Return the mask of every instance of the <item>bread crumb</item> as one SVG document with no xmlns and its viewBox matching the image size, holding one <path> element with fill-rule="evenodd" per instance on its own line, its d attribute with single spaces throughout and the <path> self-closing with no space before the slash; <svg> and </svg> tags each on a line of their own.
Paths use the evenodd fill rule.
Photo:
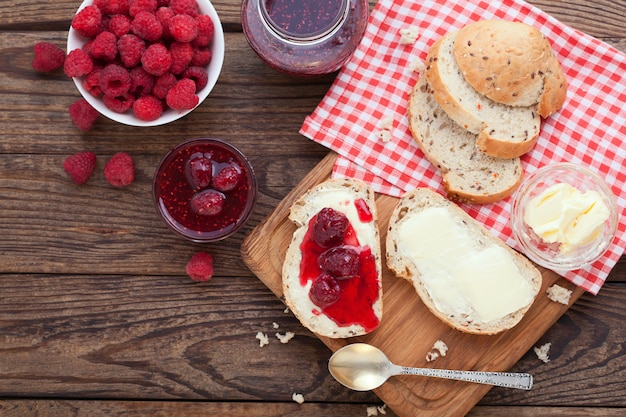
<svg viewBox="0 0 626 417">
<path fill-rule="evenodd" d="M 433 350 L 437 350 L 442 357 L 445 357 L 448 350 L 448 346 L 442 341 L 441 340 L 437 340 L 434 344 L 432 348 Z"/>
<path fill-rule="evenodd" d="M 562 303 L 560 304 L 568 305 L 572 294 L 572 291 L 555 284 L 550 287 L 546 291 L 549 299 L 555 302 Z"/>
<path fill-rule="evenodd" d="M 379 127 L 384 130 L 391 130 L 393 127 L 393 117 L 389 116 L 384 118 L 380 121 Z"/>
<path fill-rule="evenodd" d="M 377 416 L 378 414 L 378 410 L 376 406 L 368 406 L 366 410 L 367 412 L 367 417 Z"/>
<path fill-rule="evenodd" d="M 383 406 L 378 406 L 377 409 L 380 414 L 386 415 L 386 404 L 381 405 Z"/>
<path fill-rule="evenodd" d="M 439 357 L 439 354 L 437 352 L 431 351 L 426 354 L 426 360 L 427 362 L 431 362 L 435 360 Z"/>
<path fill-rule="evenodd" d="M 425 64 L 422 60 L 418 58 L 411 62 L 409 66 L 410 71 L 415 72 L 422 73 L 424 72 L 426 68 Z"/>
<path fill-rule="evenodd" d="M 293 393 L 292 396 L 292 400 L 299 404 L 305 403 L 304 402 L 304 398 L 302 394 L 297 393 Z"/>
<path fill-rule="evenodd" d="M 274 329 L 278 329 L 279 328 L 279 324 L 277 322 L 273 322 L 272 325 Z"/>
<path fill-rule="evenodd" d="M 391 141 L 392 137 L 391 132 L 388 130 L 382 129 L 384 130 L 380 130 L 377 135 L 380 140 L 385 143 Z"/>
<path fill-rule="evenodd" d="M 256 339 L 260 340 L 259 341 L 259 346 L 262 347 L 269 344 L 269 338 L 267 334 L 263 334 L 265 333 L 259 331 L 256 335 Z"/>
<path fill-rule="evenodd" d="M 538 358 L 545 363 L 548 363 L 550 360 L 548 354 L 548 352 L 551 346 L 551 343 L 547 343 L 539 347 L 534 347 L 534 351 Z"/>
<path fill-rule="evenodd" d="M 282 336 L 279 332 L 275 334 L 278 339 L 279 339 L 281 343 L 285 344 L 289 342 L 295 335 L 295 333 L 291 332 L 287 332 L 283 335 Z"/>
<path fill-rule="evenodd" d="M 399 29 L 400 37 L 400 44 L 407 45 L 414 44 L 419 36 L 419 28 L 415 26 L 409 26 L 411 27 Z"/>
<path fill-rule="evenodd" d="M 289 307 L 286 307 L 283 312 L 286 314 L 288 314 L 290 311 Z"/>
</svg>

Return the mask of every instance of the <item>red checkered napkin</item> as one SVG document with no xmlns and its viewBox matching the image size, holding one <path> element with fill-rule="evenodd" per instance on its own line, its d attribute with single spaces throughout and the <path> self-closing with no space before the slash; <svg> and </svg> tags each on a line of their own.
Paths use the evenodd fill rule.
<svg viewBox="0 0 626 417">
<path fill-rule="evenodd" d="M 520 21 L 536 27 L 550 40 L 569 82 L 568 97 L 563 109 L 543 122 L 541 135 L 535 148 L 521 159 L 527 174 L 548 163 L 566 161 L 588 166 L 602 175 L 617 196 L 621 214 L 617 237 L 603 258 L 587 268 L 562 274 L 569 280 L 596 295 L 609 273 L 626 249 L 626 109 L 626 55 L 598 40 L 565 25 L 538 9 L 520 0 L 494 2 L 475 0 L 380 0 L 370 17 L 368 29 L 359 47 L 338 75 L 334 83 L 313 114 L 306 118 L 301 129 L 302 134 L 336 151 L 340 156 L 334 168 L 334 175 L 355 177 L 367 181 L 379 192 L 397 196 L 418 186 L 428 186 L 443 193 L 440 176 L 418 148 L 410 134 L 406 115 L 408 96 L 419 75 L 410 66 L 417 59 L 424 61 L 430 45 L 449 31 L 460 28 L 473 21 L 484 19 L 496 19 Z M 481 206 L 463 206 L 469 213 L 511 246 L 516 246 L 509 225 L 510 200 Z M 417 27 L 419 36 L 415 42 L 407 45 L 400 42 L 400 29 Z M 391 140 L 385 143 L 378 136 L 385 119 L 392 120 Z"/>
</svg>

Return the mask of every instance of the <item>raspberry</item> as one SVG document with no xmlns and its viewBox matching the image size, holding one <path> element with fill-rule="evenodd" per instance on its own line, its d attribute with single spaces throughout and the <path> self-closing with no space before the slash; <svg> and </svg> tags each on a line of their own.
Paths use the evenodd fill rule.
<svg viewBox="0 0 626 417">
<path fill-rule="evenodd" d="M 162 44 L 157 43 L 149 46 L 144 53 L 141 59 L 142 66 L 149 73 L 156 76 L 160 76 L 167 72 L 171 65 L 171 56 L 166 47 Z"/>
<path fill-rule="evenodd" d="M 213 38 L 214 34 L 214 25 L 212 19 L 207 15 L 200 15 L 196 17 L 196 21 L 198 28 L 198 33 L 196 37 L 192 43 L 196 46 L 208 46 L 211 42 Z"/>
<path fill-rule="evenodd" d="M 103 70 L 100 79 L 100 83 L 99 85 L 105 95 L 112 97 L 124 96 L 129 90 L 131 86 L 131 79 L 128 70 L 121 66 L 116 64 L 108 64 Z"/>
<path fill-rule="evenodd" d="M 64 171 L 68 174 L 75 184 L 80 185 L 85 184 L 94 171 L 96 164 L 96 155 L 92 152 L 80 152 L 66 158 L 63 164 Z"/>
<path fill-rule="evenodd" d="M 336 245 L 342 242 L 349 225 L 349 220 L 344 214 L 328 207 L 322 209 L 317 215 L 314 221 L 313 228 L 313 238 L 321 247 L 328 247 Z"/>
<path fill-rule="evenodd" d="M 62 67 L 65 60 L 65 51 L 56 45 L 49 42 L 40 42 L 34 45 L 34 57 L 32 64 L 33 69 L 37 71 L 46 73 L 54 71 Z"/>
<path fill-rule="evenodd" d="M 156 0 L 129 0 L 129 15 L 134 18 L 139 12 L 146 11 L 152 13 L 156 12 L 158 5 Z"/>
<path fill-rule="evenodd" d="M 194 194 L 190 201 L 190 206 L 193 212 L 199 215 L 206 216 L 215 216 L 222 212 L 224 207 L 225 195 L 216 190 L 212 189 L 207 189 Z"/>
<path fill-rule="evenodd" d="M 103 102 L 107 108 L 115 112 L 120 113 L 124 113 L 134 106 L 135 97 L 130 93 L 124 94 L 126 95 L 116 97 L 105 95 L 102 98 Z"/>
<path fill-rule="evenodd" d="M 170 46 L 170 52 L 172 59 L 172 63 L 170 68 L 170 72 L 177 75 L 183 73 L 188 66 L 192 59 L 194 54 L 193 49 L 190 43 L 186 42 L 172 42 Z"/>
<path fill-rule="evenodd" d="M 205 155 L 201 153 L 198 153 L 191 156 L 187 161 L 185 165 L 185 173 L 190 187 L 194 190 L 200 190 L 206 188 L 211 184 L 212 178 L 213 164 L 210 155 Z"/>
<path fill-rule="evenodd" d="M 123 14 L 117 14 L 112 16 L 110 21 L 108 25 L 108 30 L 119 38 L 128 33 L 129 33 L 131 25 L 131 21 L 129 17 Z"/>
<path fill-rule="evenodd" d="M 206 71 L 203 67 L 189 66 L 183 73 L 182 77 L 185 78 L 190 79 L 194 81 L 196 86 L 196 91 L 200 91 L 207 85 L 208 81 L 208 75 Z"/>
<path fill-rule="evenodd" d="M 91 45 L 90 52 L 91 50 L 91 56 L 96 59 L 101 59 L 107 61 L 113 61 L 117 55 L 117 38 L 112 32 L 105 31 L 98 34 Z"/>
<path fill-rule="evenodd" d="M 152 89 L 152 94 L 156 97 L 162 100 L 165 100 L 168 92 L 177 82 L 176 76 L 168 72 L 157 78 L 154 85 Z"/>
<path fill-rule="evenodd" d="M 139 119 L 145 121 L 152 121 L 158 119 L 162 115 L 163 111 L 163 105 L 161 101 L 155 97 L 151 95 L 146 95 L 141 97 L 140 97 L 134 102 L 133 107 L 133 114 Z"/>
<path fill-rule="evenodd" d="M 86 99 L 82 98 L 72 103 L 69 108 L 69 114 L 74 124 L 80 129 L 84 131 L 89 131 L 101 114 L 89 104 Z"/>
<path fill-rule="evenodd" d="M 95 97 L 99 97 L 103 95 L 103 92 L 99 85 L 102 72 L 102 68 L 96 68 L 88 74 L 87 74 L 82 83 L 84 89 L 88 91 L 91 95 Z"/>
<path fill-rule="evenodd" d="M 142 67 L 134 67 L 130 72 L 131 83 L 130 92 L 134 94 L 135 97 L 140 97 L 145 96 L 150 94 L 154 83 L 154 77 L 150 74 L 145 71 Z"/>
<path fill-rule="evenodd" d="M 343 246 L 338 246 L 327 250 L 320 255 L 318 261 L 320 266 L 323 270 L 337 279 L 351 278 L 357 275 L 359 267 L 359 255 L 355 249 Z"/>
<path fill-rule="evenodd" d="M 195 66 L 206 67 L 210 63 L 212 56 L 212 51 L 207 48 L 201 47 L 197 47 L 199 48 L 194 48 L 194 55 L 192 60 L 190 64 L 191 66 Z"/>
<path fill-rule="evenodd" d="M 163 28 L 163 33 L 162 37 L 165 39 L 169 39 L 172 37 L 169 28 L 169 20 L 176 14 L 168 7 L 160 7 L 155 14 L 159 22 Z"/>
<path fill-rule="evenodd" d="M 81 35 L 88 38 L 94 38 L 102 29 L 101 25 L 102 15 L 100 10 L 97 6 L 91 5 L 84 8 L 77 13 L 72 20 L 71 27 Z"/>
<path fill-rule="evenodd" d="M 145 42 L 134 34 L 127 34 L 119 37 L 117 44 L 121 61 L 126 68 L 132 68 L 137 66 L 141 62 L 141 58 L 146 48 Z"/>
<path fill-rule="evenodd" d="M 315 279 L 309 291 L 309 297 L 313 303 L 321 307 L 325 307 L 333 304 L 339 299 L 340 293 L 340 288 L 338 282 L 330 275 L 326 273 L 323 273 Z"/>
<path fill-rule="evenodd" d="M 163 32 L 163 28 L 154 14 L 147 11 L 139 11 L 131 23 L 131 31 L 141 38 L 147 41 L 156 41 L 161 38 Z"/>
<path fill-rule="evenodd" d="M 169 6 L 177 14 L 186 14 L 192 17 L 197 17 L 199 13 L 199 9 L 196 0 L 171 0 Z"/>
<path fill-rule="evenodd" d="M 101 11 L 103 15 L 128 14 L 129 10 L 129 4 L 128 0 L 95 0 L 94 3 Z"/>
<path fill-rule="evenodd" d="M 195 39 L 198 34 L 198 26 L 196 20 L 192 17 L 188 15 L 184 14 L 178 14 L 169 19 L 169 30 L 171 34 L 174 39 L 180 42 L 190 42 Z"/>
<path fill-rule="evenodd" d="M 167 105 L 174 110 L 183 111 L 192 109 L 199 103 L 199 98 L 195 93 L 195 83 L 189 79 L 181 79 L 168 92 L 166 98 Z"/>
<path fill-rule="evenodd" d="M 104 175 L 109 184 L 116 187 L 122 187 L 127 186 L 134 181 L 135 167 L 133 160 L 127 153 L 119 152 L 111 157 L 106 163 L 104 169 Z"/>
<path fill-rule="evenodd" d="M 85 75 L 89 73 L 93 70 L 94 66 L 92 59 L 81 49 L 75 49 L 70 52 L 67 56 L 64 63 L 64 73 L 70 77 L 79 77 Z"/>
<path fill-rule="evenodd" d="M 209 281 L 212 277 L 214 273 L 213 261 L 213 257 L 209 254 L 205 252 L 199 252 L 194 254 L 187 264 L 186 267 L 186 272 L 189 277 L 193 280 L 204 282 Z"/>
<path fill-rule="evenodd" d="M 237 165 L 233 163 L 232 165 L 229 165 L 223 168 L 218 172 L 213 180 L 213 184 L 215 188 L 219 191 L 226 192 L 231 191 L 237 187 L 240 182 L 242 178 L 242 172 L 241 168 Z"/>
</svg>

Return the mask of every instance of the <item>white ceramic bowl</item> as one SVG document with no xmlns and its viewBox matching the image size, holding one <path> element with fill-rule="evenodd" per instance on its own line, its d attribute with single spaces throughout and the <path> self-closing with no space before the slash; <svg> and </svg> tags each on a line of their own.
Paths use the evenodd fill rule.
<svg viewBox="0 0 626 417">
<path fill-rule="evenodd" d="M 525 179 L 513 196 L 510 222 L 513 234 L 525 255 L 538 264 L 552 270 L 559 271 L 577 270 L 594 262 L 603 255 L 613 240 L 617 229 L 619 210 L 615 196 L 611 191 L 609 187 L 599 175 L 585 167 L 569 163 L 558 163 L 545 166 L 534 172 Z M 535 234 L 532 229 L 524 220 L 524 213 L 530 201 L 551 186 L 560 183 L 567 183 L 582 192 L 593 190 L 599 193 L 610 214 L 606 220 L 599 235 L 592 242 L 564 253 L 561 252 L 558 244 L 548 244 Z"/>
<path fill-rule="evenodd" d="M 214 37 L 210 47 L 212 54 L 212 59 L 207 67 L 208 81 L 207 85 L 200 91 L 197 94 L 199 98 L 198 106 L 206 99 L 218 80 L 223 65 L 225 45 L 223 29 L 218 15 L 215 9 L 209 0 L 196 0 L 201 13 L 210 16 L 215 28 Z M 106 107 L 101 99 L 95 97 L 85 90 L 82 84 L 82 77 L 75 77 L 73 80 L 77 88 L 83 97 L 97 110 L 103 115 L 117 122 L 133 126 L 156 126 L 166 124 L 176 120 L 191 112 L 193 109 L 181 112 L 170 109 L 165 110 L 161 116 L 157 119 L 152 121 L 143 121 L 134 116 L 131 111 L 122 114 L 112 111 Z M 86 43 L 86 39 L 80 35 L 70 26 L 67 43 L 67 52 L 80 48 Z M 85 0 L 77 10 L 77 13 L 84 8 L 93 4 L 93 0 Z"/>
</svg>

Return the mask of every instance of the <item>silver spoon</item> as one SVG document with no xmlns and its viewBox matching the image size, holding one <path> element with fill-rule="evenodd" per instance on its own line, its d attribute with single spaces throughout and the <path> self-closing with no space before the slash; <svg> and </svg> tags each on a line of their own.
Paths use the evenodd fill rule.
<svg viewBox="0 0 626 417">
<path fill-rule="evenodd" d="M 533 375 L 522 373 L 467 371 L 404 367 L 393 364 L 382 351 L 372 345 L 361 343 L 354 343 L 341 348 L 331 356 L 328 367 L 331 374 L 337 381 L 347 387 L 357 391 L 366 391 L 375 389 L 382 385 L 389 377 L 397 375 L 417 375 L 457 380 L 518 389 L 530 390 L 533 383 Z"/>
</svg>

